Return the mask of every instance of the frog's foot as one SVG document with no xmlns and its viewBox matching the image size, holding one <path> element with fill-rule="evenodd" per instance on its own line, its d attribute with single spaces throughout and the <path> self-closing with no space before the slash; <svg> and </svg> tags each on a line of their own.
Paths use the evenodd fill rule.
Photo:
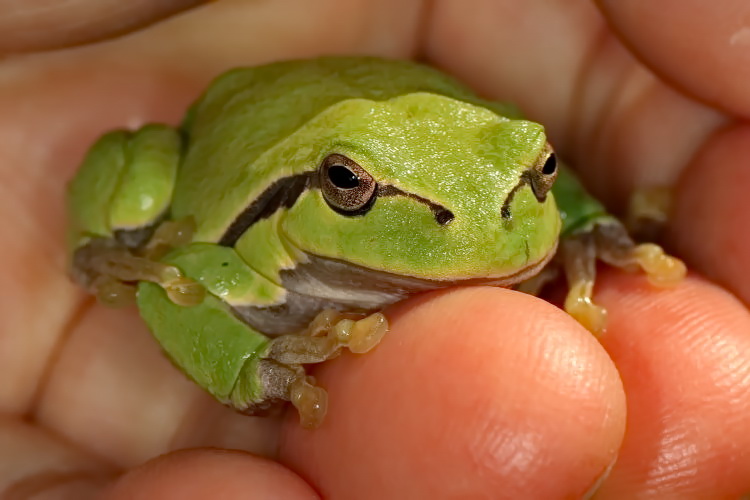
<svg viewBox="0 0 750 500">
<path fill-rule="evenodd" d="M 341 347 L 346 346 L 351 352 L 360 354 L 368 352 L 380 342 L 389 329 L 386 317 L 380 312 L 374 313 L 368 316 L 358 313 L 344 313 L 331 309 L 327 309 L 318 314 L 308 328 L 306 333 L 311 337 L 321 337 L 335 339 Z"/>
<path fill-rule="evenodd" d="M 244 409 L 244 413 L 252 415 L 263 414 L 283 401 L 289 401 L 298 410 L 301 426 L 308 428 L 316 428 L 321 424 L 327 412 L 328 404 L 328 396 L 326 391 L 315 384 L 314 378 L 307 375 L 304 366 L 297 364 L 286 364 L 270 359 L 262 359 L 257 362 L 251 362 L 245 366 L 253 372 L 247 378 L 256 381 L 249 385 L 260 384 L 260 395 L 256 392 L 258 388 L 252 390 L 254 402 Z M 238 384 L 235 388 L 241 401 L 245 399 L 242 390 L 242 384 Z"/>
<path fill-rule="evenodd" d="M 590 231 L 582 231 L 565 238 L 561 243 L 560 254 L 569 289 L 565 302 L 565 310 L 596 335 L 602 333 L 606 323 L 606 310 L 594 303 L 592 299 L 596 273 L 596 260 L 600 259 L 610 265 L 631 272 L 643 270 L 651 283 L 660 286 L 674 285 L 683 279 L 686 273 L 686 266 L 678 259 L 668 255 L 658 245 L 651 243 L 637 244 L 633 242 L 624 226 L 616 220 L 607 220 L 595 224 Z"/>
<path fill-rule="evenodd" d="M 290 384 L 289 391 L 289 399 L 291 403 L 297 410 L 300 418 L 300 422 L 303 427 L 310 429 L 318 427 L 322 422 L 327 412 L 328 404 L 328 395 L 325 389 L 315 385 L 313 377 L 301 377 L 296 379 Z"/>
<path fill-rule="evenodd" d="M 606 326 L 607 310 L 593 302 L 593 290 L 596 277 L 596 250 L 592 233 L 581 233 L 564 239 L 560 244 L 560 254 L 569 290 L 564 303 L 564 310 L 595 335 L 602 334 Z"/>
<path fill-rule="evenodd" d="M 274 360 L 287 365 L 320 363 L 336 357 L 341 353 L 342 348 L 347 347 L 354 353 L 366 353 L 376 346 L 388 330 L 388 324 L 384 315 L 378 312 L 365 317 L 363 315 L 342 313 L 332 310 L 324 310 L 313 320 L 307 330 L 301 334 L 283 335 L 272 340 L 267 357 Z"/>
<path fill-rule="evenodd" d="M 624 227 L 618 223 L 597 224 L 594 230 L 595 243 L 598 257 L 605 262 L 615 267 L 627 270 L 635 270 L 639 268 L 645 272 L 650 282 L 656 286 L 672 286 L 677 284 L 685 277 L 687 270 L 685 265 L 681 260 L 667 254 L 660 246 L 653 243 L 635 244 Z"/>
<path fill-rule="evenodd" d="M 318 427 L 327 410 L 327 394 L 325 390 L 315 385 L 313 378 L 306 375 L 303 365 L 323 362 L 338 357 L 345 346 L 355 353 L 367 352 L 376 346 L 388 330 L 387 320 L 381 312 L 369 315 L 341 313 L 333 310 L 324 310 L 315 318 L 306 331 L 300 334 L 284 335 L 272 340 L 261 366 L 261 379 L 267 381 L 265 398 L 276 398 L 288 400 L 298 409 L 302 425 L 308 428 Z"/>
<path fill-rule="evenodd" d="M 144 281 L 152 282 L 160 285 L 174 303 L 187 306 L 198 304 L 202 301 L 205 294 L 203 286 L 191 279 L 186 277 L 176 267 L 133 254 L 131 250 L 113 243 L 112 240 L 97 239 L 78 249 L 74 257 L 74 267 L 79 279 L 83 283 L 101 300 L 106 303 L 120 305 L 134 298 L 134 287 L 137 282 Z"/>
<path fill-rule="evenodd" d="M 114 278 L 102 275 L 95 278 L 88 288 L 92 291 L 101 302 L 112 307 L 123 307 L 134 303 L 136 298 L 136 285 L 122 282 Z"/>
<path fill-rule="evenodd" d="M 654 187 L 636 189 L 630 199 L 626 217 L 626 226 L 630 235 L 641 241 L 659 241 L 668 221 L 672 203 L 672 189 L 655 185 Z"/>
<path fill-rule="evenodd" d="M 176 220 L 167 220 L 158 225 L 148 242 L 141 252 L 143 256 L 153 260 L 158 260 L 171 250 L 175 248 L 189 244 L 195 231 L 196 227 L 195 221 L 191 216 Z"/>
</svg>

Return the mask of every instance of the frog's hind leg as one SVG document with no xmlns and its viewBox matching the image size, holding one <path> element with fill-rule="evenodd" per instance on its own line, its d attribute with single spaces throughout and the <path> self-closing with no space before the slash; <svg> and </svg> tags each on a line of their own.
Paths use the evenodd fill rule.
<svg viewBox="0 0 750 500">
<path fill-rule="evenodd" d="M 626 226 L 630 235 L 634 236 L 638 241 L 649 241 L 656 242 L 660 240 L 669 219 L 673 202 L 673 189 L 661 186 L 653 186 L 640 188 L 634 191 L 630 198 L 626 215 Z"/>
<path fill-rule="evenodd" d="M 560 257 L 569 286 L 569 291 L 565 301 L 565 310 L 596 335 L 602 333 L 606 323 L 606 310 L 593 302 L 593 289 L 596 277 L 596 261 L 599 259 L 615 267 L 631 272 L 643 270 L 651 283 L 660 286 L 674 285 L 684 278 L 686 271 L 685 265 L 680 260 L 665 253 L 661 247 L 652 243 L 636 244 L 620 222 L 611 218 L 603 218 L 591 225 L 589 229 L 577 231 L 561 240 Z"/>
<path fill-rule="evenodd" d="M 297 334 L 282 335 L 271 340 L 258 357 L 249 357 L 245 363 L 230 396 L 236 407 L 244 407 L 244 413 L 255 414 L 265 411 L 279 401 L 289 401 L 298 411 L 301 424 L 307 428 L 314 428 L 320 425 L 328 409 L 328 395 L 324 389 L 316 385 L 315 379 L 306 373 L 306 365 L 321 363 L 339 356 L 343 348 L 349 348 L 352 352 L 361 353 L 369 351 L 377 345 L 389 328 L 386 319 L 382 312 L 369 315 L 340 313 L 332 310 L 324 310 L 314 319 L 306 330 Z"/>
</svg>

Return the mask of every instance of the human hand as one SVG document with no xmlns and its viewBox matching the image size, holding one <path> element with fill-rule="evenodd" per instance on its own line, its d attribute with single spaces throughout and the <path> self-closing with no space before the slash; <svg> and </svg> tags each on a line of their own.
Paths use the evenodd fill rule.
<svg viewBox="0 0 750 500">
<path fill-rule="evenodd" d="M 738 24 L 742 0 L 661 2 L 601 2 L 610 19 L 642 59 L 692 96 L 685 98 L 647 72 L 617 41 L 594 6 L 585 1 L 477 1 L 468 9 L 457 2 L 312 2 L 249 2 L 221 0 L 111 42 L 3 60 L 0 87 L 0 166 L 4 187 L 2 236 L 5 291 L 2 306 L 0 405 L 7 416 L 0 427 L 0 484 L 20 495 L 37 490 L 78 499 L 104 488 L 109 498 L 239 496 L 266 498 L 565 498 L 582 496 L 617 459 L 597 498 L 735 498 L 750 488 L 750 314 L 725 288 L 750 303 L 750 240 L 743 228 L 749 135 L 750 95 L 740 84 L 747 81 L 747 35 Z M 675 184 L 676 207 L 669 240 L 694 268 L 714 278 L 721 287 L 695 275 L 673 290 L 654 290 L 641 277 L 606 271 L 598 282 L 597 301 L 610 310 L 609 331 L 598 341 L 555 306 L 516 292 L 487 288 L 456 289 L 417 297 L 388 310 L 392 330 L 376 350 L 363 356 L 341 356 L 315 373 L 331 397 L 325 425 L 313 432 L 300 428 L 292 411 L 285 421 L 241 416 L 211 400 L 170 365 L 133 311 L 101 308 L 69 283 L 65 274 L 63 192 L 87 146 L 104 130 L 156 120 L 174 123 L 213 76 L 230 67 L 326 53 L 363 53 L 397 57 L 423 57 L 465 81 L 487 97 L 513 101 L 548 128 L 557 150 L 580 171 L 593 191 L 617 210 L 635 186 Z M 176 452 L 148 461 L 173 450 L 210 446 L 218 448 Z M 640 4 L 649 16 L 633 18 Z"/>
</svg>

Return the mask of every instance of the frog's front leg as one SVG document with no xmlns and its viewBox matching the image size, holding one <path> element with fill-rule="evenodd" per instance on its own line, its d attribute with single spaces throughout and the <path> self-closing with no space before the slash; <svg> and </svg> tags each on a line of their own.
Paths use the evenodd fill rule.
<svg viewBox="0 0 750 500">
<path fill-rule="evenodd" d="M 599 259 L 615 267 L 630 271 L 643 270 L 654 285 L 661 286 L 669 286 L 677 283 L 685 276 L 686 270 L 684 265 L 680 260 L 668 255 L 657 245 L 651 243 L 637 244 L 632 240 L 623 225 L 617 220 L 608 218 L 592 224 L 590 229 L 574 233 L 563 238 L 560 244 L 560 256 L 569 288 L 564 307 L 566 311 L 594 333 L 601 333 L 604 329 L 606 321 L 606 310 L 592 302 L 593 291 L 596 275 L 596 261 Z"/>
<path fill-rule="evenodd" d="M 168 355 L 186 374 L 220 401 L 248 414 L 263 412 L 278 402 L 289 401 L 298 411 L 302 425 L 308 428 L 318 427 L 327 412 L 327 394 L 306 372 L 306 365 L 320 363 L 338 356 L 344 347 L 358 353 L 369 351 L 381 340 L 388 328 L 385 318 L 380 312 L 359 319 L 333 311 L 322 311 L 305 332 L 281 336 L 271 339 L 239 319 L 227 303 L 210 294 L 197 306 L 180 306 L 168 299 L 162 290 L 150 283 L 143 283 L 139 288 L 138 300 L 141 314 Z"/>
<path fill-rule="evenodd" d="M 658 286 L 668 286 L 678 283 L 686 275 L 686 266 L 678 259 L 666 254 L 660 246 L 652 243 L 636 244 L 620 221 L 607 213 L 603 206 L 591 197 L 569 171 L 561 169 L 557 184 L 553 191 L 563 217 L 563 226 L 559 247 L 558 260 L 562 265 L 569 288 L 564 307 L 567 312 L 596 335 L 604 330 L 606 322 L 606 310 L 594 303 L 592 299 L 596 274 L 596 261 L 601 260 L 612 266 L 631 272 L 641 270 L 645 272 L 650 282 Z"/>
<path fill-rule="evenodd" d="M 319 424 L 327 410 L 327 395 L 306 373 L 306 365 L 323 362 L 338 356 L 344 347 L 356 352 L 366 352 L 376 345 L 388 328 L 383 314 L 377 313 L 366 317 L 328 310 L 322 312 L 302 331 L 272 337 L 268 329 L 279 328 L 275 314 L 283 314 L 291 294 L 248 266 L 232 248 L 208 243 L 193 243 L 176 249 L 162 258 L 165 263 L 176 267 L 205 287 L 208 292 L 201 304 L 184 307 L 170 300 L 161 288 L 151 283 L 140 283 L 138 294 L 138 304 L 141 314 L 154 335 L 170 357 L 194 380 L 219 400 L 241 411 L 252 414 L 262 411 L 280 401 L 289 401 L 298 409 L 303 426 L 313 427 Z"/>
<path fill-rule="evenodd" d="M 325 309 L 318 314 L 303 333 L 296 335 L 287 335 L 275 338 L 268 356 L 283 363 L 318 363 L 336 357 L 344 346 L 354 353 L 366 353 L 376 346 L 382 339 L 388 328 L 388 323 L 384 315 L 379 312 L 367 316 L 359 313 L 345 313 L 332 309 Z"/>
<path fill-rule="evenodd" d="M 384 315 L 379 312 L 364 317 L 360 314 L 348 314 L 329 309 L 319 313 L 306 330 L 300 334 L 283 335 L 272 340 L 267 351 L 263 356 L 263 360 L 272 360 L 277 366 L 266 363 L 261 365 L 260 379 L 265 381 L 267 394 L 290 401 L 298 411 L 302 425 L 308 428 L 318 427 L 327 411 L 327 393 L 321 388 L 314 385 L 314 380 L 306 375 L 303 365 L 320 363 L 337 357 L 345 347 L 355 353 L 366 353 L 376 346 L 388 330 L 388 324 Z M 279 380 L 278 374 L 285 370 L 287 374 Z"/>
</svg>

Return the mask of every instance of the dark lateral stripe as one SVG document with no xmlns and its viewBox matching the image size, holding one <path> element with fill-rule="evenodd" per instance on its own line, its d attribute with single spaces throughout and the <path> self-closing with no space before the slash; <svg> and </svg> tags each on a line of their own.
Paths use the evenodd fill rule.
<svg viewBox="0 0 750 500">
<path fill-rule="evenodd" d="M 319 188 L 316 175 L 317 171 L 282 178 L 274 182 L 233 221 L 218 243 L 223 246 L 234 246 L 239 238 L 254 224 L 258 221 L 271 216 L 281 208 L 291 208 L 304 191 L 311 188 Z M 394 186 L 384 185 L 378 187 L 370 202 L 363 209 L 355 213 L 342 211 L 332 207 L 336 211 L 348 216 L 365 215 L 373 205 L 377 197 L 384 196 L 402 196 L 411 198 L 429 207 L 439 225 L 446 225 L 453 220 L 454 214 L 449 210 L 441 205 L 415 194 L 404 191 Z"/>
<path fill-rule="evenodd" d="M 239 238 L 254 224 L 258 221 L 269 217 L 282 208 L 291 208 L 303 192 L 310 187 L 313 172 L 308 172 L 279 179 L 273 183 L 240 214 L 236 218 L 225 232 L 218 244 L 224 246 L 234 246 Z"/>
</svg>

